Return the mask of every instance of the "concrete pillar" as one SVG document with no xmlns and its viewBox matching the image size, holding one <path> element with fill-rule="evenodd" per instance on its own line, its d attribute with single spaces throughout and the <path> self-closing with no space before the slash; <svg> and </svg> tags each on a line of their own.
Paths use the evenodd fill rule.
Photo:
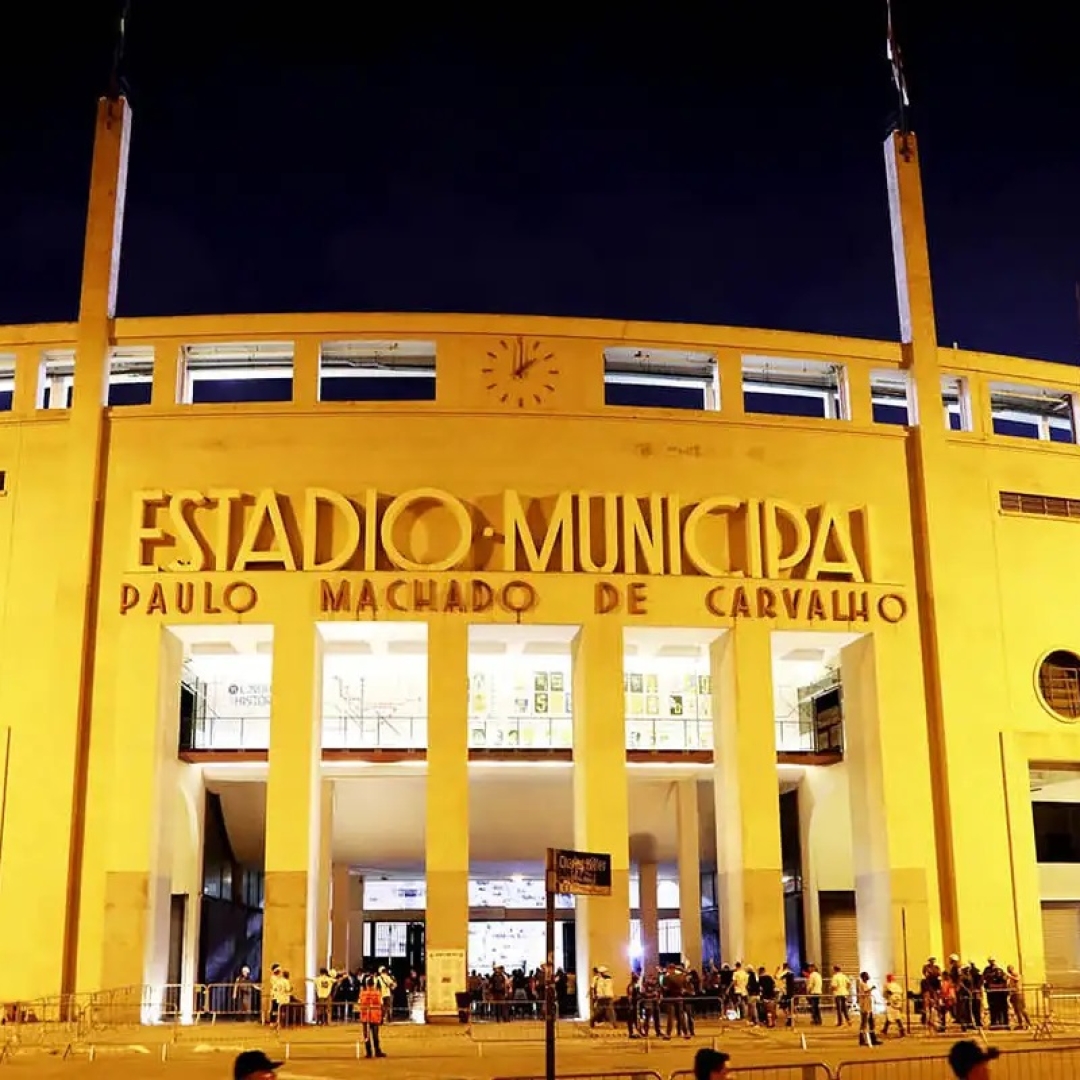
<svg viewBox="0 0 1080 1080">
<path fill-rule="evenodd" d="M 268 981 L 270 966 L 276 962 L 289 971 L 297 997 L 304 997 L 304 979 L 314 974 L 316 955 L 315 913 L 319 863 L 319 831 L 321 823 L 321 797 L 319 782 L 321 750 L 321 638 L 313 624 L 299 618 L 275 626 L 268 783 L 266 801 L 265 887 L 262 978 Z"/>
<path fill-rule="evenodd" d="M 364 963 L 364 878 L 352 875 L 349 880 L 350 898 L 348 920 L 348 970 L 355 971 Z"/>
<path fill-rule="evenodd" d="M 883 629 L 859 639 L 841 651 L 841 673 L 845 711 L 845 755 L 848 767 L 855 880 L 861 966 L 877 979 L 904 968 L 903 924 L 906 919 L 909 970 L 917 972 L 930 955 L 942 956 L 934 841 L 934 817 L 925 726 L 912 722 L 912 704 L 905 690 L 910 678 L 907 662 L 904 637 L 914 638 L 912 631 Z"/>
<path fill-rule="evenodd" d="M 330 965 L 339 971 L 343 969 L 354 970 L 349 964 L 349 934 L 351 905 L 353 900 L 349 868 L 348 863 L 334 863 L 332 869 L 330 955 Z"/>
<path fill-rule="evenodd" d="M 578 897 L 576 912 L 576 961 L 579 1003 L 587 1003 L 591 968 L 603 963 L 610 968 L 617 984 L 624 979 L 629 966 L 629 801 L 626 768 L 625 702 L 623 686 L 623 636 L 621 624 L 610 617 L 597 617 L 583 625 L 572 642 L 572 693 L 574 736 L 574 808 L 575 846 L 579 850 L 610 854 L 612 871 L 612 891 L 609 897 Z"/>
<path fill-rule="evenodd" d="M 639 907 L 643 971 L 654 970 L 658 964 L 659 954 L 657 875 L 658 869 L 656 861 L 641 861 L 638 866 L 639 884 Z"/>
<path fill-rule="evenodd" d="M 176 821 L 178 772 L 181 767 L 176 757 L 183 648 L 176 636 L 159 626 L 146 627 L 134 621 L 124 624 L 117 647 L 125 662 L 116 666 L 112 694 L 112 728 L 111 815 L 105 836 L 104 921 L 101 938 L 100 987 L 163 985 L 167 974 L 174 836 Z"/>
<path fill-rule="evenodd" d="M 786 956 L 782 879 L 782 869 L 770 634 L 766 625 L 742 621 L 714 642 L 710 649 L 714 706 L 714 762 L 721 953 L 729 961 L 744 960 L 772 968 Z"/>
<path fill-rule="evenodd" d="M 957 537 L 955 524 L 956 466 L 942 414 L 940 365 L 917 142 L 914 135 L 891 134 L 884 145 L 903 358 L 917 400 L 918 424 L 911 429 L 908 447 L 915 563 L 927 729 L 929 733 L 931 797 L 935 813 L 937 868 L 944 952 L 959 951 L 965 956 L 1012 955 L 1016 933 L 1004 913 L 1014 906 L 1009 860 L 984 858 L 1008 835 L 1009 823 L 1002 782 L 998 729 L 971 703 L 970 657 L 994 655 L 1000 648 L 1002 629 L 994 609 L 974 621 L 964 611 L 970 595 L 968 579 L 954 573 Z M 1012 693 L 1003 664 L 981 666 L 982 701 L 1008 702 Z M 964 535 L 965 555 L 969 566 L 995 565 L 998 558 L 992 530 L 982 535 Z M 910 717 L 903 726 L 918 726 L 918 718 Z M 973 385 L 983 376 L 972 374 Z"/>
<path fill-rule="evenodd" d="M 680 921 L 683 958 L 700 971 L 702 960 L 700 837 L 700 824 L 698 802 L 698 784 L 696 779 L 683 779 L 676 784 Z"/>
<path fill-rule="evenodd" d="M 103 499 L 105 431 L 104 408 L 126 185 L 130 112 L 124 99 L 98 102 L 77 328 L 73 404 L 64 426 L 63 448 L 55 458 L 51 478 L 56 519 L 64 523 L 50 556 L 56 568 L 55 588 L 42 595 L 42 585 L 31 577 L 5 584 L 5 601 L 15 611 L 23 605 L 51 612 L 54 628 L 42 641 L 32 666 L 23 665 L 3 701 L 17 767 L 10 769 L 5 793 L 4 884 L 0 897 L 0 920 L 22 930 L 0 942 L 0 967 L 6 971 L 6 996 L 28 998 L 76 991 L 84 891 L 83 868 L 92 862 L 86 856 L 90 759 L 94 697 L 85 689 L 101 677 L 95 608 L 87 599 L 96 594 L 100 564 L 100 507 Z M 29 378 L 37 383 L 41 356 L 33 355 Z M 98 913 L 85 913 L 93 923 Z"/>
<path fill-rule="evenodd" d="M 426 951 L 428 959 L 428 1016 L 456 1016 L 453 994 L 465 989 L 469 914 L 468 897 L 469 851 L 468 692 L 468 625 L 461 620 L 434 620 L 428 624 L 428 727 L 426 836 Z"/>
<path fill-rule="evenodd" d="M 331 966 L 331 945 L 330 930 L 332 894 L 332 847 L 334 796 L 334 784 L 332 780 L 321 779 L 320 797 L 319 860 L 316 898 L 314 916 L 316 924 L 316 967 Z"/>
</svg>

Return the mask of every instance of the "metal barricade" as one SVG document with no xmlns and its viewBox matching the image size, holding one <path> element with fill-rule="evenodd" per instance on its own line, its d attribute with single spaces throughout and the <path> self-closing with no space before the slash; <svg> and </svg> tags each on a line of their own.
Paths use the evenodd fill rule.
<svg viewBox="0 0 1080 1080">
<path fill-rule="evenodd" d="M 1080 1036 L 1080 991 L 1072 990 L 1057 990 L 1050 986 L 1041 987 L 1037 996 L 1032 1018 L 1035 1039 L 1050 1038 L 1059 1033 L 1069 1033 L 1075 1036 Z"/>
<path fill-rule="evenodd" d="M 1080 1045 L 1068 1047 L 1022 1048 L 1003 1051 L 993 1066 L 994 1080 L 1071 1080 L 1080 1073 Z M 933 1056 L 879 1057 L 874 1053 L 856 1060 L 841 1061 L 836 1070 L 836 1080 L 951 1080 L 953 1074 L 947 1061 L 947 1051 Z"/>
<path fill-rule="evenodd" d="M 835 1080 L 835 1075 L 829 1065 L 821 1061 L 812 1061 L 793 1064 L 762 1064 L 728 1068 L 729 1075 L 745 1076 L 750 1080 Z M 669 1080 L 692 1080 L 694 1074 L 692 1070 L 677 1070 L 670 1075 Z"/>
<path fill-rule="evenodd" d="M 584 1073 L 557 1073 L 557 1080 L 664 1080 L 660 1073 L 653 1070 L 628 1068 L 619 1070 Z M 492 1080 L 545 1080 L 544 1076 L 517 1076 L 495 1077 Z"/>
</svg>

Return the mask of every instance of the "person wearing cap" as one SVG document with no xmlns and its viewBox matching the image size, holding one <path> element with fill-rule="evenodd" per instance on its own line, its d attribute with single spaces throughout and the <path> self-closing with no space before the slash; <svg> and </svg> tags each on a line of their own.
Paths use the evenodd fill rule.
<svg viewBox="0 0 1080 1080">
<path fill-rule="evenodd" d="M 275 1072 L 284 1063 L 279 1061 L 272 1061 L 264 1052 L 257 1050 L 241 1052 L 235 1060 L 233 1071 L 234 1080 L 274 1080 Z"/>
<path fill-rule="evenodd" d="M 948 1056 L 948 1062 L 958 1080 L 989 1080 L 989 1062 L 999 1057 L 999 1051 L 995 1048 L 984 1049 L 973 1040 L 963 1040 L 953 1045 Z"/>
<path fill-rule="evenodd" d="M 694 1080 L 725 1080 L 728 1075 L 727 1064 L 730 1059 L 730 1055 L 710 1048 L 702 1048 L 695 1054 L 693 1069 Z"/>
<path fill-rule="evenodd" d="M 900 1037 L 905 1037 L 904 1016 L 903 1012 L 905 1001 L 905 993 L 903 988 L 891 972 L 886 977 L 884 992 L 886 1007 L 886 1017 L 883 1029 L 883 1034 L 887 1034 L 891 1025 L 895 1025 L 899 1030 Z"/>
<path fill-rule="evenodd" d="M 597 965 L 591 987 L 593 1002 L 593 1012 L 590 1022 L 591 1027 L 606 1020 L 610 1021 L 612 1027 L 617 1027 L 616 1013 L 614 1007 L 614 983 L 608 968 L 604 965 Z"/>
</svg>

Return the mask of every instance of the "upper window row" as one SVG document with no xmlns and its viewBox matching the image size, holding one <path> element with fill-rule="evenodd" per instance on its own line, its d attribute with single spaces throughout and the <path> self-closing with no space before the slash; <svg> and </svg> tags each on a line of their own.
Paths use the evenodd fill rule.
<svg viewBox="0 0 1080 1080">
<path fill-rule="evenodd" d="M 360 340 L 321 344 L 318 369 L 318 400 L 333 402 L 416 401 L 435 400 L 435 346 L 433 342 Z M 293 399 L 294 350 L 291 342 L 182 345 L 177 366 L 176 401 L 183 404 L 285 402 Z M 716 355 L 703 352 L 613 347 L 605 350 L 605 404 L 613 406 L 717 411 L 723 407 Z M 830 362 L 745 355 L 741 365 L 743 409 L 746 413 L 846 420 L 854 419 L 847 366 Z M 1074 395 L 1057 389 L 993 382 L 988 386 L 994 434 L 1076 444 L 1078 428 Z M 107 404 L 113 406 L 150 404 L 155 356 L 153 347 L 121 347 L 110 352 Z M 908 373 L 894 369 L 870 372 L 872 421 L 907 426 L 916 422 L 915 402 Z M 74 360 L 72 349 L 43 352 L 36 382 L 36 404 L 38 409 L 66 409 L 72 405 Z M 942 378 L 941 405 L 945 427 L 957 431 L 973 431 L 973 407 L 967 378 L 945 374 Z M 12 409 L 15 356 L 0 354 L 0 412 Z"/>
</svg>

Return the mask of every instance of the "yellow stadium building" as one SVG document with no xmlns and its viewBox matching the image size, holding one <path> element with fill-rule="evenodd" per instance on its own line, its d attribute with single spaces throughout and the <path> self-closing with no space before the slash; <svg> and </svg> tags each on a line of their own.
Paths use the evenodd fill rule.
<svg viewBox="0 0 1080 1080">
<path fill-rule="evenodd" d="M 1028 983 L 1080 976 L 1080 853 L 1072 801 L 1080 801 L 1080 579 L 1069 570 L 1080 541 L 1077 369 L 937 345 L 915 139 L 894 135 L 884 144 L 901 312 L 899 340 L 881 342 L 748 329 L 553 318 L 368 314 L 114 318 L 129 114 L 123 100 L 100 103 L 79 321 L 0 327 L 0 565 L 3 569 L 0 701 L 0 1001 L 145 985 L 161 1007 L 198 1008 L 195 988 L 282 963 L 293 975 L 376 962 L 428 972 L 428 1015 L 451 1015 L 468 970 L 543 963 L 543 859 L 549 846 L 610 854 L 612 894 L 559 902 L 556 962 L 581 973 L 602 962 L 619 974 L 659 958 L 833 964 L 917 975 L 929 955 L 1019 964 Z"/>
</svg>

